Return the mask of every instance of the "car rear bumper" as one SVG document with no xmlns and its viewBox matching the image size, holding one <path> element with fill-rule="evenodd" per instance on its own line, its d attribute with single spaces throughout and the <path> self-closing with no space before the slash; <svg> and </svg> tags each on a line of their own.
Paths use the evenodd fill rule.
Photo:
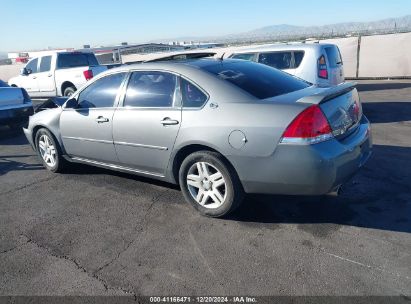
<svg viewBox="0 0 411 304">
<path fill-rule="evenodd" d="M 28 121 L 28 117 L 32 115 L 33 115 L 34 112 L 32 104 L 27 104 L 29 105 L 24 105 L 12 107 L 0 107 L 0 125 L 5 125 L 13 123 L 27 123 Z"/>
<path fill-rule="evenodd" d="M 334 139 L 312 145 L 301 145 L 279 144 L 275 152 L 270 157 L 254 159 L 235 158 L 229 159 L 237 170 L 245 191 L 249 193 L 281 194 L 290 195 L 323 195 L 335 190 L 350 179 L 366 162 L 371 155 L 372 147 L 372 141 L 369 122 L 364 115 L 359 126 L 355 132 L 341 141 Z"/>
</svg>

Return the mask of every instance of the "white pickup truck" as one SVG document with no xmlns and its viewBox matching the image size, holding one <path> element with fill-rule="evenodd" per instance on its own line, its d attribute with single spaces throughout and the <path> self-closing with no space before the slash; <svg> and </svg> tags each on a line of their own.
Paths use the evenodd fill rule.
<svg viewBox="0 0 411 304">
<path fill-rule="evenodd" d="M 31 59 L 21 71 L 19 76 L 11 78 L 8 82 L 10 86 L 17 87 L 21 87 L 25 89 L 31 97 L 42 97 L 65 96 L 70 96 L 90 79 L 99 73 L 105 71 L 107 67 L 99 64 L 93 53 L 71 52 L 59 52 L 54 54 Z"/>
</svg>

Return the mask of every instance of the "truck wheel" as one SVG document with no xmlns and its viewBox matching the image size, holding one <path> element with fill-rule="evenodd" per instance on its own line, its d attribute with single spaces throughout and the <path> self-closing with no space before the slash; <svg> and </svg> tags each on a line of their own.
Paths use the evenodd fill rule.
<svg viewBox="0 0 411 304">
<path fill-rule="evenodd" d="M 73 86 L 69 86 L 71 87 L 68 87 L 64 90 L 63 95 L 69 97 L 75 93 L 76 92 L 76 88 Z"/>
<path fill-rule="evenodd" d="M 193 205 L 193 207 L 203 215 L 214 217 L 221 217 L 233 211 L 239 206 L 242 201 L 244 196 L 244 192 L 236 173 L 234 171 L 218 153 L 206 151 L 200 151 L 191 154 L 184 160 L 180 168 L 179 175 L 179 182 L 184 198 Z"/>
</svg>

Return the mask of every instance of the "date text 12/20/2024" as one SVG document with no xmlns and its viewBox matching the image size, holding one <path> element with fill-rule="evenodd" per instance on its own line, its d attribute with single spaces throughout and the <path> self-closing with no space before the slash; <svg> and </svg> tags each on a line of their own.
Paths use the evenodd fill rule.
<svg viewBox="0 0 411 304">
<path fill-rule="evenodd" d="M 206 296 L 188 297 L 178 297 L 172 296 L 174 297 L 150 297 L 150 303 L 259 303 L 255 297 L 234 296 L 230 297 L 210 297 Z"/>
</svg>

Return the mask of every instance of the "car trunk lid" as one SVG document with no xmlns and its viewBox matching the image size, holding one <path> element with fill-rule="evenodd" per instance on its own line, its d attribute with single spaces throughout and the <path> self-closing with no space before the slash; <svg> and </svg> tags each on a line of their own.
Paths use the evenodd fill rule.
<svg viewBox="0 0 411 304">
<path fill-rule="evenodd" d="M 341 138 L 346 136 L 356 129 L 362 117 L 362 109 L 358 92 L 355 88 L 355 83 L 344 83 L 340 85 L 328 88 L 321 88 L 315 94 L 301 98 L 296 102 L 301 103 L 316 104 L 320 106 L 330 125 L 334 137 Z"/>
<path fill-rule="evenodd" d="M 0 87 L 0 107 L 3 107 L 20 105 L 24 104 L 26 101 L 26 99 L 22 90 L 23 89 L 11 87 Z"/>
</svg>

